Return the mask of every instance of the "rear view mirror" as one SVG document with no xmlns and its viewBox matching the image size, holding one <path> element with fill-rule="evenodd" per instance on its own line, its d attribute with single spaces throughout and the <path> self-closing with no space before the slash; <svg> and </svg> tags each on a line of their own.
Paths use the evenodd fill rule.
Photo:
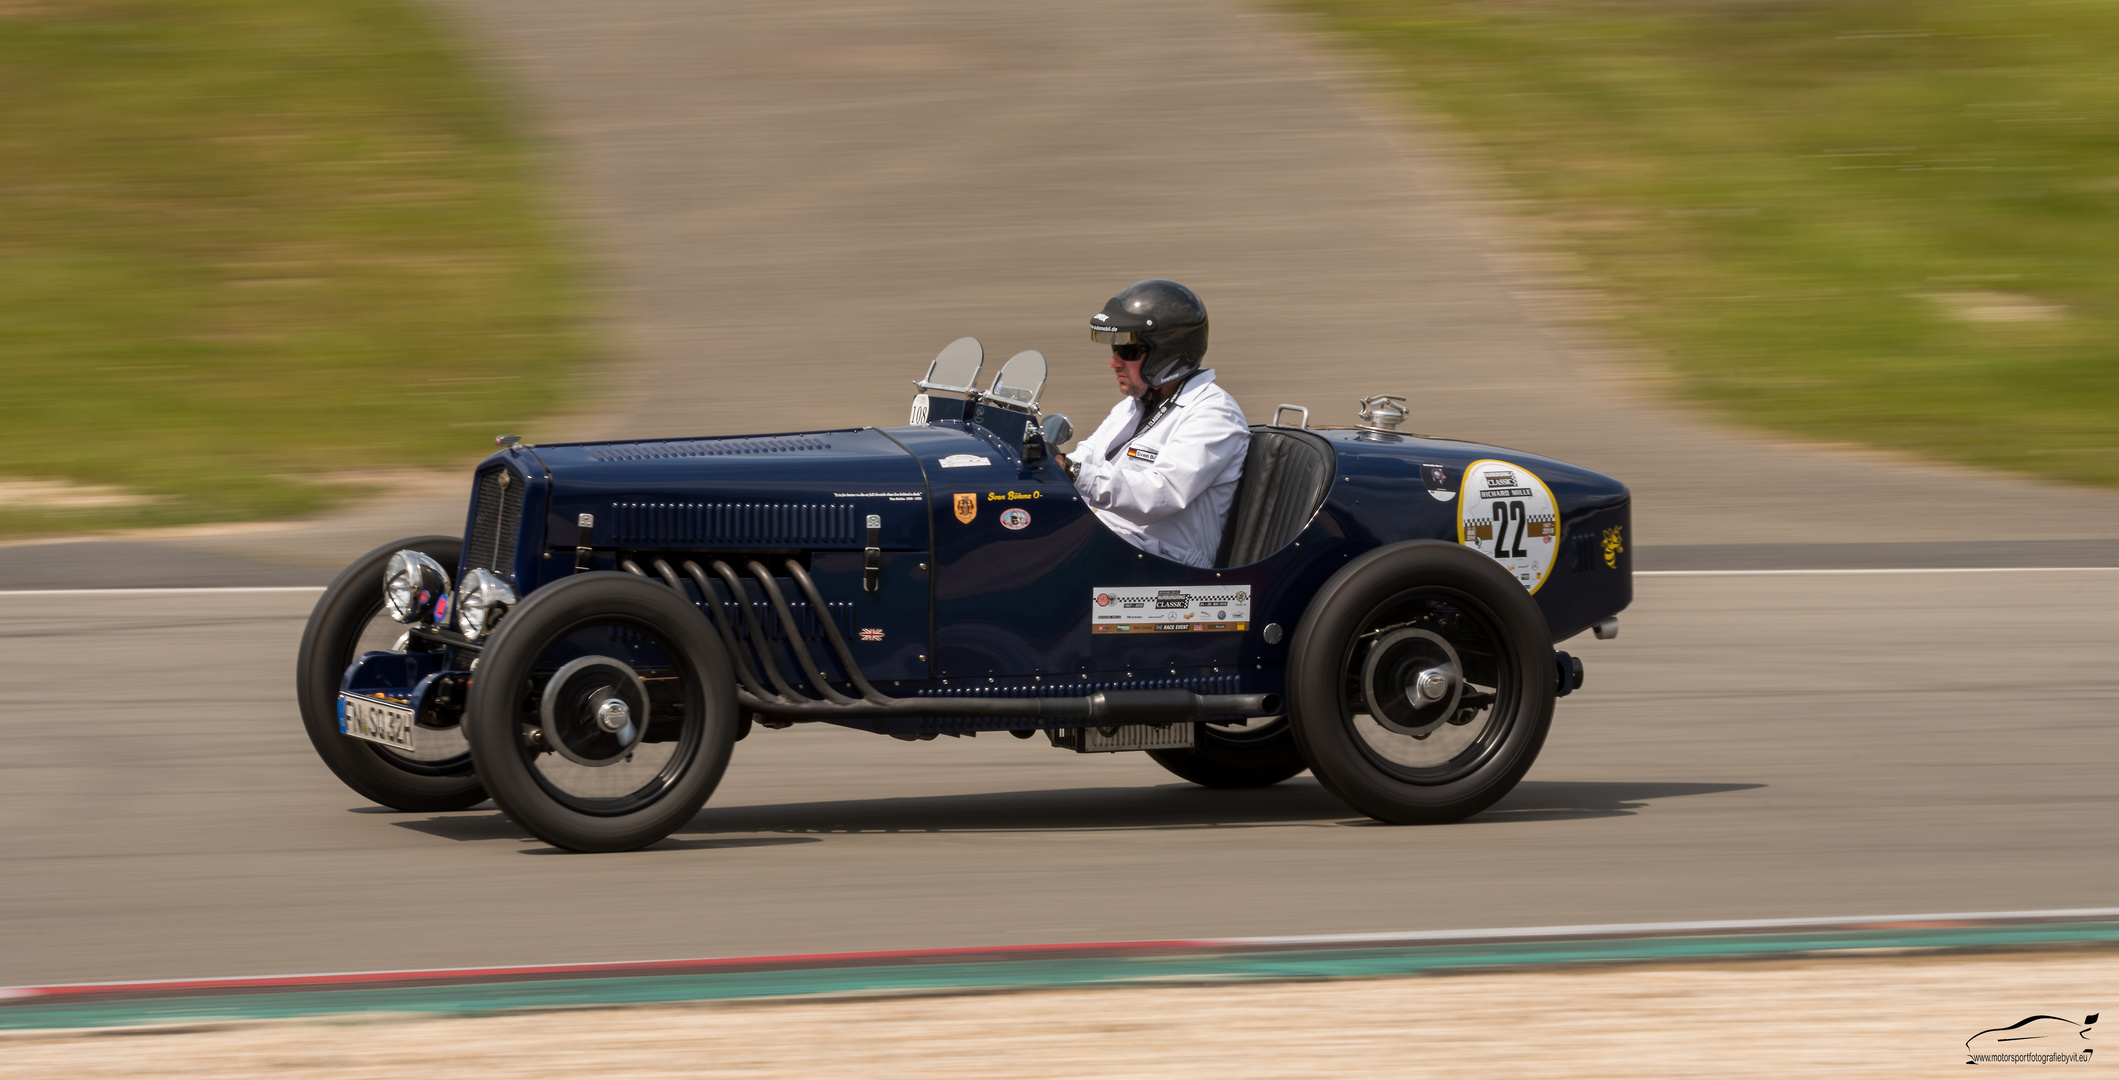
<svg viewBox="0 0 2119 1080">
<path fill-rule="evenodd" d="M 1060 449 L 1064 444 L 1072 439 L 1074 434 L 1070 419 L 1064 413 L 1054 413 L 1045 417 L 1041 426 L 1042 437 L 1047 444 L 1055 449 Z"/>
</svg>

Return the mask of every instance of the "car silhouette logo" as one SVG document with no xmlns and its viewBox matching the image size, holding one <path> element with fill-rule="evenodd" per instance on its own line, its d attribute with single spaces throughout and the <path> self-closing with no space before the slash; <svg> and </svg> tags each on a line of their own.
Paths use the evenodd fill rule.
<svg viewBox="0 0 2119 1080">
<path fill-rule="evenodd" d="M 1967 1064 L 1978 1064 L 1982 1061 L 2013 1062 L 2060 1060 L 2088 1060 L 2094 1049 L 2084 1045 L 2100 1014 L 2090 1014 L 2079 1023 L 2060 1017 L 2040 1014 L 2027 1017 L 2006 1027 L 1983 1030 L 1968 1038 L 1965 1043 L 1969 1057 Z"/>
</svg>

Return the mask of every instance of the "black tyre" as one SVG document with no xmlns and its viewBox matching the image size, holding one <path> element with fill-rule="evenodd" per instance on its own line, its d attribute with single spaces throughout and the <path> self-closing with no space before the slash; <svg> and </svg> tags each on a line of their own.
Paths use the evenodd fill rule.
<svg viewBox="0 0 2119 1080">
<path fill-rule="evenodd" d="M 1492 561 L 1460 545 L 1438 541 L 1417 541 L 1375 549 L 1338 571 L 1314 597 L 1295 633 L 1288 664 L 1288 700 L 1295 739 L 1320 782 L 1355 808 L 1379 820 L 1406 825 L 1455 822 L 1486 809 L 1514 787 L 1534 761 L 1548 730 L 1555 700 L 1556 674 L 1547 622 L 1525 589 Z"/>
<path fill-rule="evenodd" d="M 1204 786 L 1216 788 L 1250 788 L 1274 785 L 1298 774 L 1307 768 L 1286 719 L 1271 719 L 1240 726 L 1199 724 L 1193 749 L 1147 750 L 1148 756 L 1178 777 Z"/>
<path fill-rule="evenodd" d="M 382 583 L 386 562 L 395 551 L 408 548 L 428 554 L 454 575 L 461 548 L 460 538 L 422 535 L 380 546 L 351 564 L 326 589 L 309 618 L 299 649 L 296 675 L 299 707 L 304 727 L 323 762 L 351 789 L 375 803 L 410 812 L 458 811 L 486 800 L 460 729 L 417 729 L 417 750 L 408 752 L 344 736 L 338 729 L 337 698 L 345 671 L 360 652 L 393 649 L 405 629 L 383 614 Z"/>
<path fill-rule="evenodd" d="M 665 838 L 693 817 L 720 781 L 741 723 L 730 663 L 705 616 L 686 599 L 658 582 L 622 573 L 587 573 L 538 589 L 507 615 L 480 658 L 464 713 L 477 767 L 497 805 L 532 834 L 560 848 L 588 852 L 633 850 Z"/>
</svg>

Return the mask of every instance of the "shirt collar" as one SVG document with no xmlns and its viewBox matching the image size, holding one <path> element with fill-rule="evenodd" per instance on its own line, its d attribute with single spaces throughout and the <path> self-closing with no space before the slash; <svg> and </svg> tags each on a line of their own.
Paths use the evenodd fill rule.
<svg viewBox="0 0 2119 1080">
<path fill-rule="evenodd" d="M 1204 389 L 1215 383 L 1215 374 L 1213 369 L 1202 369 L 1189 378 L 1177 396 L 1177 401 L 1180 406 L 1187 404 L 1203 393 Z"/>
<path fill-rule="evenodd" d="M 1197 400 L 1207 386 L 1214 384 L 1215 374 L 1213 369 L 1201 369 L 1187 379 L 1175 398 L 1172 406 L 1181 408 Z M 1129 399 L 1136 417 L 1149 407 L 1140 397 Z"/>
</svg>

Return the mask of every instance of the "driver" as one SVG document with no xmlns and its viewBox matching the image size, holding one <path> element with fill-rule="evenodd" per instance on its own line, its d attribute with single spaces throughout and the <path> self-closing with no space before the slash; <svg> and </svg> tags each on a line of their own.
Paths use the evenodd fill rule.
<svg viewBox="0 0 2119 1080">
<path fill-rule="evenodd" d="M 1113 346 L 1109 365 L 1124 396 L 1094 433 L 1081 440 L 1073 455 L 1060 457 L 1085 501 L 1114 532 L 1141 549 L 1193 566 L 1210 567 L 1214 562 L 1247 451 L 1250 431 L 1235 399 L 1215 383 L 1214 371 L 1200 367 L 1209 339 L 1205 306 L 1191 289 L 1174 281 L 1150 278 L 1125 287 L 1091 318 L 1091 339 Z"/>
</svg>

